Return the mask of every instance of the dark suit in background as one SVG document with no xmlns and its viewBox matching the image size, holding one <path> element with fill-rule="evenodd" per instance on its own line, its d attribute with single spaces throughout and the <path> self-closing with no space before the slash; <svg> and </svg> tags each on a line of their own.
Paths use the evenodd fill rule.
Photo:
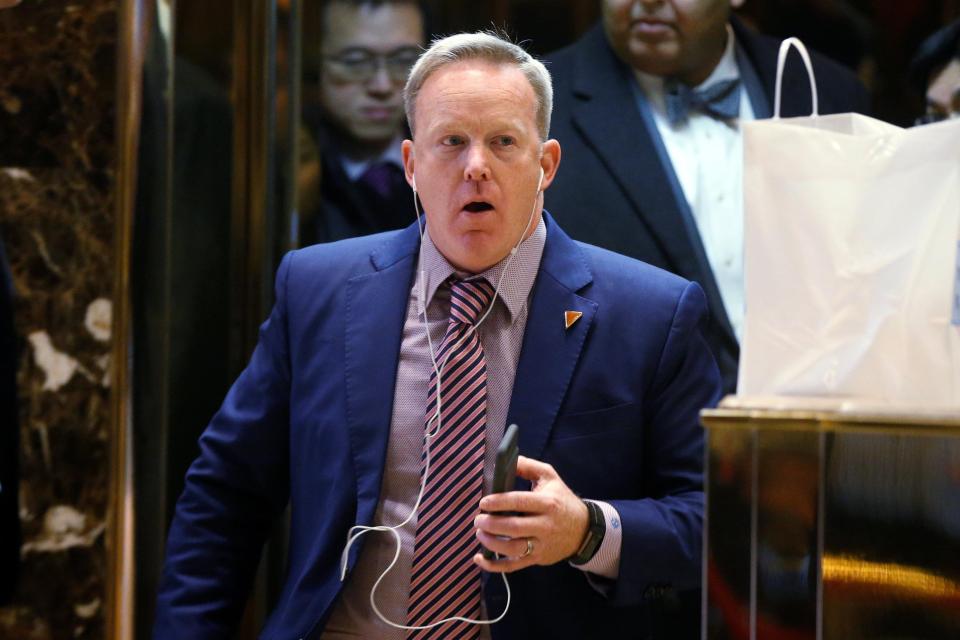
<svg viewBox="0 0 960 640">
<path fill-rule="evenodd" d="M 13 296 L 12 279 L 5 255 L 2 239 L 0 239 L 0 484 L 0 564 L 0 603 L 7 601 L 12 594 L 17 580 L 20 551 L 20 536 L 18 506 L 18 465 L 19 442 L 16 388 L 17 351 L 13 320 Z"/>
<path fill-rule="evenodd" d="M 546 195 L 546 206 L 572 237 L 645 261 L 699 283 L 707 294 L 712 320 L 705 333 L 720 367 L 725 393 L 735 391 L 739 348 L 697 229 L 648 108 L 635 93 L 633 73 L 611 48 L 600 23 L 576 43 L 549 56 L 548 65 L 554 80 L 555 101 L 550 135 L 561 143 L 565 156 L 556 181 Z M 748 31 L 738 20 L 730 20 L 736 37 L 738 61 L 744 85 L 757 119 L 771 116 L 779 41 Z M 821 56 L 812 54 L 819 94 L 819 113 L 868 112 L 868 94 L 850 71 Z M 812 110 L 808 77 L 797 54 L 790 55 L 784 79 L 782 117 L 809 115 Z"/>
</svg>

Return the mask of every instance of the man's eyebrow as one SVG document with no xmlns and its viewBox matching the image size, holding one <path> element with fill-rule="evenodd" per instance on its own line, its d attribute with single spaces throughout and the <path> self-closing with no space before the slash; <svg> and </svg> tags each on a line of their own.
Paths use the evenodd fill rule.
<svg viewBox="0 0 960 640">
<path fill-rule="evenodd" d="M 523 127 L 517 123 L 504 121 L 496 122 L 485 121 L 485 136 L 492 136 L 503 135 L 504 133 L 519 134 L 523 134 Z M 447 131 L 456 131 L 466 128 L 458 119 L 448 119 L 440 117 L 435 119 L 433 123 L 428 127 L 428 131 L 437 134 L 441 134 Z"/>
<path fill-rule="evenodd" d="M 384 55 L 389 56 L 404 53 L 419 53 L 420 49 L 417 45 L 401 45 L 382 52 L 366 46 L 358 45 L 349 45 L 334 51 L 331 55 L 347 55 L 351 54 Z"/>
</svg>

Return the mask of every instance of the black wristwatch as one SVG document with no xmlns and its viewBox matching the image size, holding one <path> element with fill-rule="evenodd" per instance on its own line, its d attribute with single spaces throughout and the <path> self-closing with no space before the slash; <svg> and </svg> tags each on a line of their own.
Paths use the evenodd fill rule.
<svg viewBox="0 0 960 640">
<path fill-rule="evenodd" d="M 592 501 L 583 500 L 588 510 L 589 520 L 587 535 L 577 552 L 567 560 L 574 565 L 581 565 L 586 563 L 591 560 L 599 548 L 604 538 L 606 526 L 604 514 L 600 506 Z"/>
</svg>

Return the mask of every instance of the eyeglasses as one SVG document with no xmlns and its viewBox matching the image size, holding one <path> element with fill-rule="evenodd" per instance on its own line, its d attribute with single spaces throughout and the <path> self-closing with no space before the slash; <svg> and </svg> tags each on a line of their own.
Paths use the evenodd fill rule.
<svg viewBox="0 0 960 640">
<path fill-rule="evenodd" d="M 331 55 L 325 55 L 324 59 L 333 73 L 342 80 L 361 83 L 370 81 L 377 73 L 382 65 L 386 70 L 391 81 L 398 84 L 405 82 L 411 68 L 421 53 L 418 47 L 402 47 L 384 54 L 375 52 L 365 48 L 357 47 L 351 47 Z"/>
</svg>

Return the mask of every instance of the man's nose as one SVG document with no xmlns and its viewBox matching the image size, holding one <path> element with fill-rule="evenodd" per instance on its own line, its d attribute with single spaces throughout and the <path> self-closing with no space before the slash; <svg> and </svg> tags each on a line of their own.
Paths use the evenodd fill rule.
<svg viewBox="0 0 960 640">
<path fill-rule="evenodd" d="M 376 70 L 373 75 L 367 82 L 367 89 L 372 93 L 381 94 L 387 94 L 393 91 L 394 84 L 391 78 L 385 62 L 381 58 L 378 62 Z"/>
<path fill-rule="evenodd" d="M 648 12 L 656 9 L 659 5 L 663 4 L 664 0 L 631 0 L 631 17 L 636 19 L 641 17 L 645 11 Z"/>
<path fill-rule="evenodd" d="M 465 180 L 477 182 L 485 181 L 490 179 L 490 171 L 485 150 L 481 145 L 475 144 L 468 147 L 464 176 Z"/>
</svg>

